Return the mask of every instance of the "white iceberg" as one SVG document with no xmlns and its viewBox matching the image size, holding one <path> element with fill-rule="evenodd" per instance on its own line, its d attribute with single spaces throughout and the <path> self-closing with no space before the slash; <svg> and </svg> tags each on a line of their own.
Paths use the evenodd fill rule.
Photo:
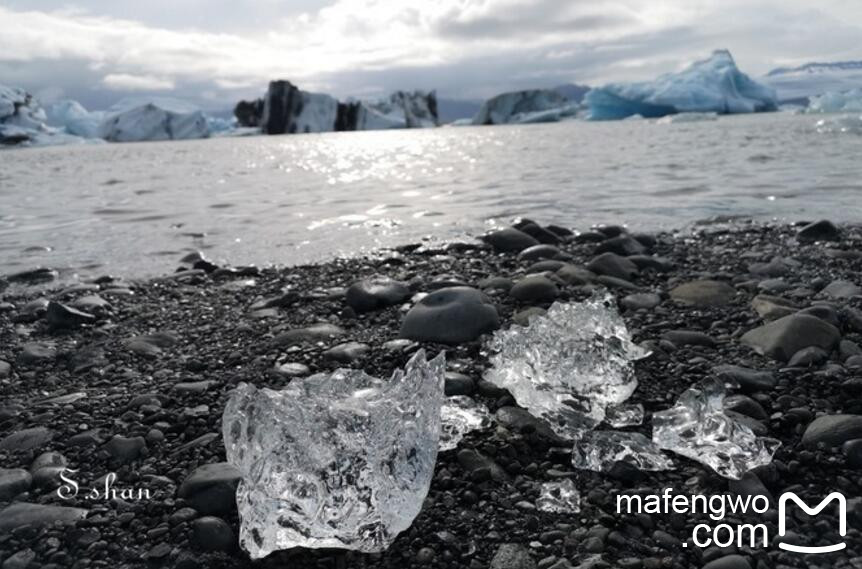
<svg viewBox="0 0 862 569">
<path fill-rule="evenodd" d="M 45 146 L 59 144 L 75 144 L 87 142 L 84 138 L 70 134 L 63 128 L 55 128 L 46 124 L 48 117 L 45 111 L 34 97 L 23 89 L 0 85 L 0 146 Z"/>
<path fill-rule="evenodd" d="M 153 103 L 146 104 L 126 110 L 109 114 L 99 127 L 98 132 L 99 137 L 112 142 L 129 142 L 198 139 L 210 137 L 210 132 L 206 117 L 202 111 L 178 112 L 163 108 Z"/>
<path fill-rule="evenodd" d="M 234 110 L 240 125 L 260 125 L 264 133 L 273 134 L 313 133 L 338 131 L 377 130 L 399 128 L 425 128 L 438 126 L 436 94 L 419 91 L 411 92 L 397 91 L 388 97 L 378 100 L 352 100 L 342 103 L 329 95 L 302 91 L 287 80 L 271 81 L 263 101 L 241 101 Z"/>
<path fill-rule="evenodd" d="M 720 114 L 747 113 L 778 110 L 778 103 L 775 91 L 770 87 L 756 82 L 738 69 L 729 50 L 716 50 L 710 58 L 696 62 L 681 72 L 665 74 L 652 81 L 628 83 L 613 83 L 590 91 L 585 98 L 591 120 L 618 120 L 636 114 L 650 119 L 683 112 L 715 112 Z"/>
<path fill-rule="evenodd" d="M 514 124 L 554 122 L 576 115 L 579 107 L 557 91 L 550 89 L 543 90 L 529 90 L 503 93 L 485 101 L 472 121 L 474 125 Z"/>
<path fill-rule="evenodd" d="M 809 104 L 805 111 L 807 113 L 862 113 L 862 88 L 859 88 L 841 92 L 828 92 L 815 96 L 810 99 Z"/>
<path fill-rule="evenodd" d="M 360 101 L 359 113 L 354 130 L 372 130 L 394 128 L 432 128 L 439 125 L 436 104 L 436 96 L 432 93 L 417 91 L 410 93 L 402 91 L 398 91 L 386 98 L 375 101 Z"/>
</svg>

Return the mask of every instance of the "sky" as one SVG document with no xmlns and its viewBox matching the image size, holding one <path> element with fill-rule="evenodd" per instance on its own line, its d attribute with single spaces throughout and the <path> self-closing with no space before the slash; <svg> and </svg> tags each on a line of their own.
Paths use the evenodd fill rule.
<svg viewBox="0 0 862 569">
<path fill-rule="evenodd" d="M 287 78 L 305 90 L 327 92 L 337 96 L 373 97 L 398 89 L 435 89 L 442 98 L 481 99 L 504 91 L 573 83 L 596 85 L 612 81 L 645 79 L 680 68 L 720 47 L 730 49 L 742 70 L 756 77 L 778 66 L 793 66 L 812 61 L 862 60 L 862 0 L 434 0 L 430 2 L 391 0 L 0 0 L 0 84 L 24 87 L 46 101 L 73 97 L 92 109 L 106 108 L 124 96 L 159 95 L 192 99 L 209 109 L 230 108 L 237 99 L 262 96 L 270 79 Z"/>
</svg>

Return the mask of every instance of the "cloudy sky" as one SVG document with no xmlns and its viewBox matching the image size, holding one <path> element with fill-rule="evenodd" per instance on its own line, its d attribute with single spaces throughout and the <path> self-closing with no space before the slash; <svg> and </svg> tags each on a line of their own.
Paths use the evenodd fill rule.
<svg viewBox="0 0 862 569">
<path fill-rule="evenodd" d="M 98 109 L 131 94 L 153 93 L 192 98 L 211 108 L 228 107 L 239 97 L 259 96 L 270 78 L 288 78 L 303 88 L 345 96 L 371 96 L 399 88 L 436 88 L 441 96 L 452 98 L 480 98 L 506 90 L 574 82 L 594 85 L 613 80 L 642 79 L 679 68 L 716 48 L 730 48 L 742 70 L 758 76 L 775 67 L 815 61 L 862 59 L 862 0 L 841 0 L 434 0 L 430 2 L 395 0 L 0 0 L 0 83 L 26 87 L 46 100 L 70 96 Z"/>
</svg>

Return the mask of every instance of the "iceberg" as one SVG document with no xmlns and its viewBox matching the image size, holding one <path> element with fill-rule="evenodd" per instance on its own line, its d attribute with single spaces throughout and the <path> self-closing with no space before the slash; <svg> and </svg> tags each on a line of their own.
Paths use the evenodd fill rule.
<svg viewBox="0 0 862 569">
<path fill-rule="evenodd" d="M 653 440 L 659 447 L 684 456 L 708 466 L 723 477 L 738 480 L 748 471 L 758 466 L 769 464 L 781 443 L 774 439 L 757 437 L 748 426 L 725 414 L 723 406 L 725 392 L 723 384 L 717 381 L 709 381 L 701 388 L 690 388 L 681 394 L 674 408 L 652 414 Z"/>
<path fill-rule="evenodd" d="M 110 113 L 100 125 L 98 131 L 99 137 L 112 142 L 129 142 L 194 139 L 210 137 L 210 132 L 207 120 L 202 111 L 180 112 L 169 110 L 151 102 L 137 107 Z"/>
<path fill-rule="evenodd" d="M 514 326 L 506 331 L 496 331 L 489 345 L 493 354 L 490 359 L 491 367 L 486 373 L 486 379 L 511 393 L 519 405 L 535 416 L 548 422 L 558 435 L 568 438 L 578 436 L 583 430 L 595 428 L 605 417 L 606 407 L 626 402 L 637 386 L 632 361 L 649 353 L 633 343 L 623 320 L 617 311 L 615 299 L 609 295 L 595 297 L 583 303 L 554 303 L 545 315 L 531 318 L 528 327 Z"/>
<path fill-rule="evenodd" d="M 681 72 L 665 74 L 652 81 L 629 83 L 614 83 L 593 89 L 584 97 L 589 109 L 588 118 L 592 120 L 618 120 L 637 114 L 647 118 L 655 118 L 678 113 L 688 112 L 729 114 L 774 111 L 778 108 L 776 93 L 772 88 L 754 81 L 738 69 L 729 50 L 716 50 L 710 58 L 696 62 Z"/>
<path fill-rule="evenodd" d="M 55 127 L 64 129 L 66 133 L 85 138 L 99 138 L 99 127 L 104 118 L 104 112 L 90 112 L 75 100 L 62 100 L 46 106 L 47 124 Z"/>
<path fill-rule="evenodd" d="M 810 99 L 808 107 L 805 110 L 806 113 L 862 113 L 862 88 L 839 92 L 828 92 L 815 96 Z"/>
<path fill-rule="evenodd" d="M 394 128 L 431 128 L 439 126 L 436 98 L 436 94 L 417 91 L 412 93 L 397 91 L 387 98 L 376 101 L 361 101 L 359 111 L 354 128 L 346 130 L 370 130 Z"/>
<path fill-rule="evenodd" d="M 472 125 L 519 124 L 550 122 L 555 122 L 562 119 L 575 116 L 579 108 L 576 103 L 571 103 L 564 95 L 553 89 L 528 90 L 505 93 L 496 96 L 485 101 L 472 121 Z"/>
<path fill-rule="evenodd" d="M 609 472 L 616 462 L 625 462 L 643 471 L 660 471 L 673 469 L 673 463 L 654 442 L 642 434 L 633 432 L 605 431 L 585 431 L 575 440 L 572 457 L 572 463 L 575 468 L 600 472 Z"/>
<path fill-rule="evenodd" d="M 241 525 L 239 541 L 253 559 L 263 558 L 273 551 L 295 547 L 348 549 L 374 553 L 386 549 L 400 532 L 408 528 L 420 510 L 431 483 L 437 456 L 444 391 L 445 358 L 442 353 L 428 363 L 422 349 L 413 356 L 403 371 L 397 370 L 388 382 L 356 370 L 344 369 L 294 380 L 281 392 L 240 383 L 226 403 L 222 426 L 227 458 L 242 474 L 236 496 Z"/>
<path fill-rule="evenodd" d="M 453 396 L 446 399 L 441 410 L 441 432 L 438 446 L 440 451 L 452 450 L 456 448 L 465 435 L 472 431 L 486 429 L 491 425 L 490 415 L 487 408 L 482 404 L 467 396 Z"/>
<path fill-rule="evenodd" d="M 84 138 L 68 133 L 65 129 L 52 127 L 47 124 L 49 117 L 36 99 L 29 93 L 22 89 L 0 85 L 0 146 L 44 146 L 58 144 L 74 144 L 87 142 Z"/>
<path fill-rule="evenodd" d="M 350 100 L 342 103 L 329 95 L 302 91 L 287 80 L 271 81 L 264 99 L 255 101 L 240 101 L 236 106 L 234 112 L 240 126 L 260 126 L 265 134 L 284 134 L 405 128 L 425 128 L 439 126 L 436 93 L 398 91 L 385 98 L 374 101 Z"/>
</svg>

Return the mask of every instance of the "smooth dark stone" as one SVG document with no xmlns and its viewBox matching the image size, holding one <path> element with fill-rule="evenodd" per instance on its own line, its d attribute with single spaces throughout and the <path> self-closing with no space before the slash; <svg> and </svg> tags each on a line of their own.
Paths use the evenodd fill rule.
<svg viewBox="0 0 862 569">
<path fill-rule="evenodd" d="M 614 277 L 629 281 L 633 279 L 638 273 L 637 266 L 629 260 L 614 253 L 603 253 L 590 261 L 587 266 L 588 270 L 598 275 L 605 275 Z"/>
<path fill-rule="evenodd" d="M 178 496 L 187 500 L 195 509 L 203 514 L 220 514 L 229 513 L 236 509 L 235 495 L 237 486 L 241 478 L 241 472 L 229 463 L 213 463 L 200 466 L 191 473 L 183 482 L 178 491 Z"/>
<path fill-rule="evenodd" d="M 840 333 L 834 326 L 818 318 L 808 315 L 801 315 L 795 314 L 784 317 L 760 327 L 751 330 L 742 336 L 741 342 L 753 348 L 757 353 L 782 361 L 788 361 L 797 351 L 810 346 L 817 346 L 826 350 L 831 351 L 838 343 L 840 339 Z"/>
<path fill-rule="evenodd" d="M 348 288 L 345 297 L 346 303 L 358 313 L 370 312 L 399 304 L 410 298 L 412 294 L 406 283 L 385 277 L 376 276 L 356 282 Z"/>
<path fill-rule="evenodd" d="M 515 283 L 509 292 L 510 296 L 522 302 L 551 302 L 559 296 L 559 290 L 554 282 L 543 276 L 538 275 L 526 277 Z"/>
<path fill-rule="evenodd" d="M 452 287 L 438 290 L 424 297 L 406 314 L 401 326 L 400 337 L 418 341 L 424 341 L 448 344 L 457 344 L 476 340 L 480 335 L 498 329 L 500 324 L 497 310 L 484 294 L 476 289 L 465 287 Z"/>
<path fill-rule="evenodd" d="M 503 253 L 519 253 L 528 248 L 539 244 L 539 241 L 526 233 L 514 228 L 506 228 L 489 233 L 482 238 L 486 243 L 490 244 L 495 251 Z"/>
<path fill-rule="evenodd" d="M 736 294 L 735 289 L 726 283 L 721 281 L 707 280 L 698 280 L 685 283 L 678 286 L 670 291 L 670 297 L 674 300 L 681 303 L 694 306 L 719 306 L 727 304 L 732 301 Z"/>
<path fill-rule="evenodd" d="M 836 241 L 840 240 L 841 232 L 830 220 L 820 220 L 809 224 L 800 229 L 797 234 L 797 239 L 801 242 L 828 241 Z"/>
<path fill-rule="evenodd" d="M 839 446 L 849 440 L 862 438 L 862 415 L 839 415 L 825 415 L 817 418 L 807 427 L 802 437 L 802 444 L 808 447 L 813 447 L 821 443 L 829 447 Z"/>
</svg>

